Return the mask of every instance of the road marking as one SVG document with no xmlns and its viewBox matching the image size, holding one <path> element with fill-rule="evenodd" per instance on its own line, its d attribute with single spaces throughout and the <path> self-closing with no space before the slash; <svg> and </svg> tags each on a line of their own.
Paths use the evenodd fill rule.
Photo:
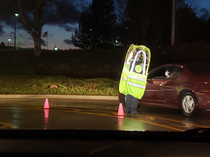
<svg viewBox="0 0 210 157">
<path fill-rule="evenodd" d="M 60 109 L 59 110 L 55 108 L 53 108 L 53 110 L 60 111 L 68 112 L 77 113 L 85 114 L 94 115 L 102 116 L 111 117 L 117 117 L 117 112 L 110 112 L 114 115 L 99 113 L 94 113 L 89 109 L 90 112 L 85 112 L 80 110 L 82 109 L 75 108 L 77 109 L 73 108 L 72 107 L 73 111 L 68 110 L 64 110 Z M 184 131 L 186 130 L 180 129 L 166 125 L 164 125 L 148 121 L 144 120 L 136 119 L 137 118 L 123 117 L 125 118 L 133 120 L 142 121 L 140 122 L 146 123 L 157 126 L 162 127 L 169 129 L 170 129 L 183 132 Z M 35 109 L 43 110 L 44 109 L 40 107 L 36 107 Z M 28 107 L 23 109 L 31 109 L 33 110 L 34 108 L 30 108 Z M 152 117 L 150 116 L 146 115 L 148 116 L 146 117 Z M 142 116 L 141 114 L 140 116 Z M 145 114 L 144 116 L 146 116 Z"/>
<path fill-rule="evenodd" d="M 141 118 L 143 118 L 142 116 L 144 116 L 144 118 L 146 118 L 153 120 L 157 119 L 161 119 L 162 120 L 174 122 L 179 123 L 187 125 L 185 126 L 177 126 L 180 127 L 192 127 L 192 126 L 204 128 L 210 128 L 210 126 L 206 126 L 194 124 L 185 122 L 172 119 L 171 119 L 160 117 L 146 115 L 135 115 Z M 109 111 L 114 115 L 99 113 L 93 113 L 93 112 L 90 108 L 89 110 L 90 112 L 79 111 L 82 109 L 74 108 L 70 108 L 75 111 L 70 111 L 65 109 L 65 110 L 53 108 L 52 110 L 61 111 L 77 113 L 87 114 L 92 115 L 104 116 L 109 117 L 117 117 L 117 112 L 113 112 Z M 183 132 L 185 130 L 173 127 L 166 125 L 156 123 L 140 119 L 133 118 L 129 117 L 123 117 L 125 118 L 139 121 L 153 125 L 170 129 Z M 4 124 L 3 125 L 0 129 L 8 128 L 17 128 L 19 127 L 6 123 L 0 122 L 0 124 Z M 23 109 L 30 109 L 34 110 L 34 108 L 35 107 L 28 107 Z M 40 107 L 36 107 L 35 109 L 43 110 L 44 109 Z M 7 107 L 1 107 L 4 108 L 9 108 Z M 70 109 L 69 107 L 68 109 Z"/>
<path fill-rule="evenodd" d="M 162 127 L 169 129 L 176 130 L 177 131 L 184 132 L 185 130 L 172 127 L 165 125 L 159 124 L 152 122 L 147 121 L 133 118 L 127 117 L 123 117 L 125 118 L 139 121 L 150 124 L 157 126 Z M 110 117 L 117 117 L 117 113 L 114 112 L 114 115 L 103 114 L 99 113 L 93 113 L 81 111 L 68 111 L 64 110 L 67 112 L 79 113 L 92 115 L 96 115 Z"/>
<path fill-rule="evenodd" d="M 169 125 L 164 125 L 156 123 L 143 120 L 138 119 L 139 121 L 150 124 L 162 127 L 174 130 L 182 132 L 186 131 L 185 130 L 172 127 L 168 126 Z M 132 119 L 134 118 L 130 118 L 128 119 Z"/>
<path fill-rule="evenodd" d="M 189 125 L 203 128 L 210 128 L 210 126 L 207 126 L 199 125 L 191 123 L 180 121 L 172 119 L 165 118 L 161 117 L 151 116 L 154 117 L 156 119 L 160 119 L 173 122 L 181 123 L 186 125 L 189 126 Z M 148 117 L 150 116 L 146 115 L 144 115 Z"/>
<path fill-rule="evenodd" d="M 0 122 L 0 124 L 4 125 L 1 127 L 0 128 L 1 129 L 5 129 L 9 128 L 14 129 L 18 129 L 18 127 L 14 125 L 8 123 Z"/>
</svg>

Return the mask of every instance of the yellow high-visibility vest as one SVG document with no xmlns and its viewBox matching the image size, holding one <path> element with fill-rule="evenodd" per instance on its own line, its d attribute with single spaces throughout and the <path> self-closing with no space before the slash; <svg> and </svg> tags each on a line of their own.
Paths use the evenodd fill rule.
<svg viewBox="0 0 210 157">
<path fill-rule="evenodd" d="M 125 95 L 129 94 L 136 98 L 141 99 L 144 94 L 146 86 L 148 71 L 150 63 L 151 56 L 150 49 L 143 45 L 134 45 L 132 44 L 129 48 L 126 55 L 120 81 L 119 88 L 119 92 Z"/>
</svg>

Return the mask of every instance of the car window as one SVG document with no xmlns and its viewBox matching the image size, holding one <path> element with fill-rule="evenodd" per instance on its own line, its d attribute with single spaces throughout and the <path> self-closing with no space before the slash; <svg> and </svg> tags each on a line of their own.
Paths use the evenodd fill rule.
<svg viewBox="0 0 210 157">
<path fill-rule="evenodd" d="M 157 69 L 155 69 L 149 73 L 148 78 L 149 79 L 167 79 L 168 77 L 166 75 L 166 71 L 168 71 L 170 76 L 170 72 L 172 72 L 172 71 L 174 67 L 173 65 L 169 66 L 165 66 Z"/>
<path fill-rule="evenodd" d="M 181 66 L 175 66 L 172 71 L 169 75 L 169 77 L 167 78 L 171 79 L 175 79 L 179 77 L 183 69 L 183 67 Z"/>
</svg>

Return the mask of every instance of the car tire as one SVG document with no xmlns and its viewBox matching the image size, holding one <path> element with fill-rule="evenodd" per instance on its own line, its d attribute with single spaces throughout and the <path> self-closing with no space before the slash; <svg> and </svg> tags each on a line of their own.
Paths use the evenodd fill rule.
<svg viewBox="0 0 210 157">
<path fill-rule="evenodd" d="M 191 92 L 186 92 L 181 96 L 180 103 L 181 110 L 183 114 L 189 117 L 189 116 L 193 116 L 197 114 L 199 109 L 199 107 L 197 99 L 195 95 Z"/>
</svg>

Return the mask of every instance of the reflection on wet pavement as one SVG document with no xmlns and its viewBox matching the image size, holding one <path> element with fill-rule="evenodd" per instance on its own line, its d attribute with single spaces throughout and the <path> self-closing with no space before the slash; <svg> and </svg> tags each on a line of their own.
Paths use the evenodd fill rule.
<svg viewBox="0 0 210 157">
<path fill-rule="evenodd" d="M 45 100 L 41 99 L 13 99 L 7 100 L 3 99 L 5 100 L 0 101 L 0 129 L 65 129 L 104 130 L 116 130 L 139 131 L 183 131 L 194 128 L 201 127 L 210 127 L 210 112 L 203 112 L 200 116 L 194 117 L 186 117 L 178 112 L 180 111 L 171 109 L 154 107 L 142 106 L 139 110 L 144 113 L 139 115 L 131 114 L 126 114 L 123 116 L 118 116 L 118 109 L 119 105 L 117 101 L 90 101 L 70 100 L 50 99 L 49 104 L 50 108 L 44 110 Z"/>
</svg>

